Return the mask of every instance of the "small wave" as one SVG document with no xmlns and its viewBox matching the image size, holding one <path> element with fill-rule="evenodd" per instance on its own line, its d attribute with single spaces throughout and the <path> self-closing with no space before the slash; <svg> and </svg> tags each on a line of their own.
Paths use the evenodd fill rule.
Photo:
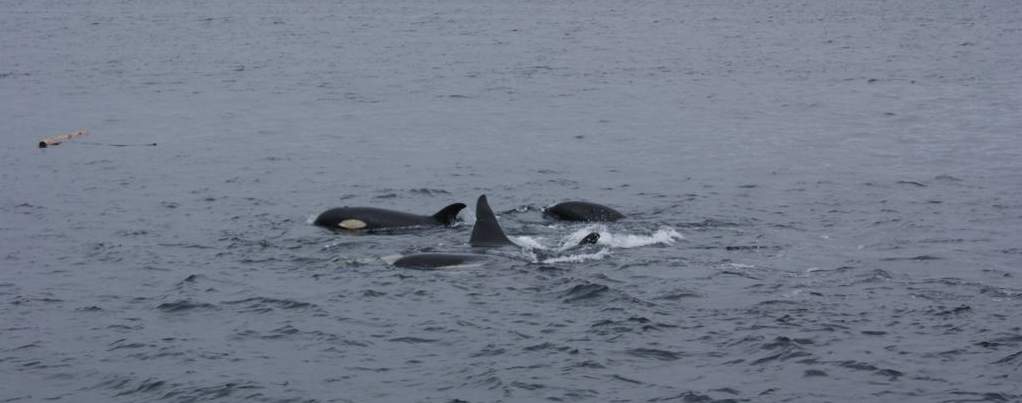
<svg viewBox="0 0 1022 403">
<path fill-rule="evenodd" d="M 147 378 L 135 384 L 128 384 L 129 389 L 116 394 L 116 396 L 125 396 L 135 394 L 156 393 L 162 388 L 167 385 L 166 381 L 153 378 Z M 129 387 L 134 386 L 134 389 Z"/>
<path fill-rule="evenodd" d="M 243 381 L 220 383 L 208 386 L 204 386 L 181 384 L 175 384 L 171 390 L 167 391 L 161 396 L 160 400 L 189 401 L 204 401 L 217 399 L 240 400 L 252 400 L 256 397 L 262 397 L 258 391 L 265 388 L 253 382 Z"/>
<path fill-rule="evenodd" d="M 572 348 L 568 346 L 560 345 L 549 342 L 542 343 L 524 347 L 523 350 L 528 351 L 547 351 L 545 350 L 563 352 L 568 351 L 572 351 Z"/>
<path fill-rule="evenodd" d="M 909 185 L 915 186 L 918 187 L 926 187 L 927 185 L 923 183 L 916 181 L 904 180 L 900 180 L 896 182 L 896 184 Z"/>
<path fill-rule="evenodd" d="M 1016 367 L 1017 366 L 1022 366 L 1022 351 L 1020 351 L 1009 355 L 1003 358 L 993 362 L 993 364 L 1004 364 L 1017 363 Z"/>
<path fill-rule="evenodd" d="M 207 303 L 194 302 L 189 300 L 180 300 L 173 302 L 163 303 L 157 306 L 157 309 L 166 312 L 178 312 L 201 309 L 216 309 L 215 305 Z"/>
<path fill-rule="evenodd" d="M 481 350 L 471 355 L 471 357 L 486 357 L 503 355 L 506 351 L 506 349 L 497 347 L 492 344 L 490 344 Z"/>
<path fill-rule="evenodd" d="M 611 378 L 618 380 L 628 383 L 639 385 L 643 385 L 644 383 L 638 380 L 637 380 L 614 374 Z"/>
<path fill-rule="evenodd" d="M 828 375 L 825 371 L 816 369 L 809 369 L 804 371 L 803 376 L 808 378 L 811 377 L 827 377 Z"/>
<path fill-rule="evenodd" d="M 242 312 L 249 312 L 264 313 L 279 309 L 283 310 L 294 309 L 316 308 L 318 307 L 314 304 L 288 299 L 279 299 L 263 297 L 254 297 L 246 299 L 227 301 L 222 302 L 222 304 L 231 305 L 239 305 Z"/>
<path fill-rule="evenodd" d="M 664 361 L 673 361 L 682 358 L 682 353 L 665 350 L 649 348 L 636 348 L 625 351 L 628 354 L 639 358 L 654 359 Z"/>
<path fill-rule="evenodd" d="M 605 285 L 587 282 L 587 283 L 575 285 L 575 286 L 563 293 L 564 298 L 564 302 L 571 302 L 575 301 L 595 298 L 605 293 L 611 289 Z"/>
<path fill-rule="evenodd" d="M 407 337 L 400 337 L 389 339 L 389 341 L 394 342 L 409 343 L 413 344 L 426 343 L 430 343 L 437 342 L 437 339 L 433 339 L 414 337 L 409 336 Z"/>
<path fill-rule="evenodd" d="M 109 389 L 119 391 L 115 396 L 125 396 L 135 394 L 153 393 L 158 392 L 163 388 L 168 385 L 166 381 L 153 378 L 147 378 L 140 381 L 127 377 L 117 376 L 105 380 L 94 386 L 93 388 Z"/>
<path fill-rule="evenodd" d="M 846 368 L 855 370 L 866 371 L 875 371 L 879 369 L 879 368 L 869 363 L 851 360 L 846 360 L 844 361 L 837 362 L 837 365 Z"/>
<path fill-rule="evenodd" d="M 656 297 L 656 299 L 676 301 L 685 298 L 698 298 L 702 295 L 693 291 L 683 289 L 679 289 L 672 292 Z"/>
<path fill-rule="evenodd" d="M 431 196 L 434 195 L 448 195 L 451 193 L 443 189 L 425 188 L 417 188 L 415 189 L 410 189 L 409 192 L 415 194 L 419 194 Z"/>
<path fill-rule="evenodd" d="M 626 319 L 617 320 L 605 319 L 596 322 L 591 325 L 589 332 L 603 336 L 610 336 L 630 332 L 634 332 L 657 331 L 666 328 L 677 327 L 673 325 L 661 323 L 655 323 L 646 317 L 638 316 L 633 316 Z"/>
<path fill-rule="evenodd" d="M 942 258 L 936 256 L 928 255 L 917 255 L 919 256 L 907 257 L 889 257 L 880 259 L 883 261 L 924 261 L 937 260 L 941 260 Z"/>
<path fill-rule="evenodd" d="M 112 351 L 122 349 L 133 349 L 150 347 L 153 346 L 148 344 L 142 343 L 136 343 L 126 342 L 127 339 L 122 338 L 114 342 L 109 344 L 110 348 L 105 351 Z"/>
</svg>

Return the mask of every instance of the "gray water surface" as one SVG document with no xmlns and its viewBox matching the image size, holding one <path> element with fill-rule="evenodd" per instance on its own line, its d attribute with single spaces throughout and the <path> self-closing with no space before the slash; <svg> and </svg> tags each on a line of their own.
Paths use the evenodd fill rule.
<svg viewBox="0 0 1022 403">
<path fill-rule="evenodd" d="M 325 401 L 377 402 L 677 401 L 915 402 L 1022 401 L 1022 5 L 1014 1 L 406 1 L 53 1 L 0 1 L 0 336 L 0 401 Z M 391 268 L 380 257 L 430 251 L 467 252 L 475 197 L 486 193 L 504 228 L 527 248 L 499 252 L 506 258 L 481 268 L 423 271 Z M 430 214 L 454 201 L 470 204 L 455 227 L 356 235 L 333 233 L 308 224 L 317 213 L 338 206 L 374 206 Z M 616 207 L 629 218 L 602 226 L 549 222 L 539 209 L 563 200 L 592 200 Z M 87 127 L 91 135 L 47 150 L 34 148 L 41 136 Z M 595 248 L 557 252 L 588 230 L 605 235 Z"/>
</svg>

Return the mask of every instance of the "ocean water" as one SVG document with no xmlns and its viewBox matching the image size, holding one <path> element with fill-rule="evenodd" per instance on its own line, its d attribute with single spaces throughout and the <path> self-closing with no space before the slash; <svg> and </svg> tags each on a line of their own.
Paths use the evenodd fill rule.
<svg viewBox="0 0 1022 403">
<path fill-rule="evenodd" d="M 1011 1 L 406 1 L 2 1 L 0 5 L 0 299 L 0 401 L 188 401 L 493 402 L 570 401 L 1022 402 L 1022 51 L 1022 3 Z M 429 251 L 467 251 L 475 198 L 486 193 L 502 225 L 521 247 L 498 252 L 506 258 L 482 267 L 427 271 L 392 268 L 382 257 Z M 373 206 L 429 214 L 454 201 L 470 204 L 454 228 L 412 229 L 385 233 L 337 234 L 308 224 L 317 213 L 335 206 Z M 541 208 L 566 199 L 609 204 L 628 216 L 620 222 L 596 225 L 551 222 L 541 217 Z M 41 137 L 87 127 L 89 135 L 46 150 L 35 147 Z M 581 249 L 566 248 L 592 230 L 602 233 L 600 244 Z"/>
</svg>

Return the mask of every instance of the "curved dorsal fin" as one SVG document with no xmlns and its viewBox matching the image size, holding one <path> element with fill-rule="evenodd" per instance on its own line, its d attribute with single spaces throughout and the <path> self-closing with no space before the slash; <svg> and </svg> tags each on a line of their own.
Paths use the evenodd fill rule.
<svg viewBox="0 0 1022 403">
<path fill-rule="evenodd" d="M 432 216 L 435 219 L 439 222 L 445 225 L 451 225 L 454 221 L 460 211 L 466 207 L 466 205 L 462 203 L 455 203 L 445 207 Z"/>
<path fill-rule="evenodd" d="M 498 222 L 493 212 L 488 203 L 485 195 L 482 195 L 478 198 L 476 210 L 476 220 L 470 240 L 470 245 L 476 247 L 495 247 L 509 245 L 514 245 L 514 243 L 508 239 Z"/>
</svg>

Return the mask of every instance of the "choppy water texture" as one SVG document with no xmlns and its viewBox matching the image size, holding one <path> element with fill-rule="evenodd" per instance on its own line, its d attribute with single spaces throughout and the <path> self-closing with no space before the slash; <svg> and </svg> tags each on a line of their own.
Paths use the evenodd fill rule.
<svg viewBox="0 0 1022 403">
<path fill-rule="evenodd" d="M 0 122 L 0 401 L 412 401 L 443 402 L 598 401 L 999 402 L 1022 401 L 1022 73 L 1022 3 L 1014 1 L 292 1 L 0 1 Z M 379 258 L 418 251 L 466 251 L 472 211 L 454 228 L 355 236 L 330 233 L 307 222 L 326 207 L 368 205 L 430 214 L 450 202 L 471 202 L 485 192 L 508 232 L 533 249 L 503 252 L 507 258 L 485 267 L 435 271 L 396 270 Z M 604 226 L 550 224 L 538 209 L 569 198 L 603 202 L 626 213 L 628 219 Z M 49 149 L 33 148 L 41 136 L 88 127 L 91 136 Z M 604 233 L 602 244 L 572 252 L 558 250 L 591 229 Z"/>
</svg>

